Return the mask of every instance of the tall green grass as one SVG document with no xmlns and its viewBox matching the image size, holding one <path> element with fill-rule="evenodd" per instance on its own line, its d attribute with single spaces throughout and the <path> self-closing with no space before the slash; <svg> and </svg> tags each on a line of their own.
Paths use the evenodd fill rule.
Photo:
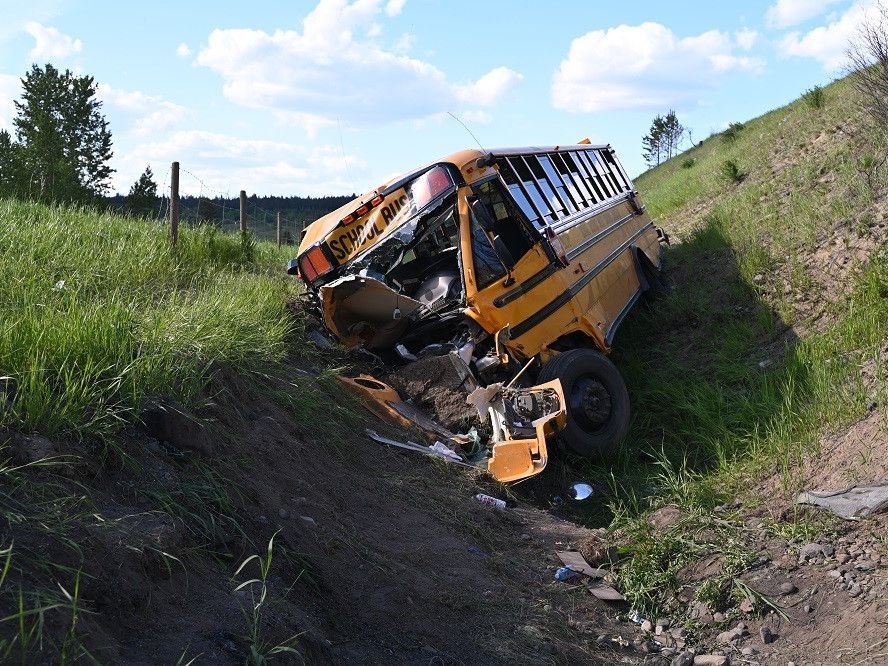
<svg viewBox="0 0 888 666">
<path fill-rule="evenodd" d="M 271 243 L 256 243 L 250 238 L 222 234 L 210 227 L 182 228 L 178 248 L 171 250 L 165 227 L 143 220 L 8 200 L 0 201 L 0 375 L 14 377 L 16 388 L 12 402 L 0 411 L 0 424 L 50 434 L 61 432 L 109 434 L 129 418 L 148 394 L 163 393 L 189 401 L 203 385 L 208 367 L 215 363 L 241 366 L 281 359 L 291 324 L 285 307 L 292 288 L 284 278 L 284 256 Z"/>
</svg>

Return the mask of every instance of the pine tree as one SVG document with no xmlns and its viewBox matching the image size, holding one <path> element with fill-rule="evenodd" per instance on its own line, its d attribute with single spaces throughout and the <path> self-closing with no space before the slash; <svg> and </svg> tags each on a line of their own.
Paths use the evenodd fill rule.
<svg viewBox="0 0 888 666">
<path fill-rule="evenodd" d="M 68 70 L 62 73 L 48 63 L 43 69 L 34 64 L 22 79 L 23 98 L 15 103 L 17 114 L 14 122 L 20 155 L 20 164 L 26 181 L 20 184 L 20 195 L 47 201 L 68 202 L 89 202 L 107 191 L 112 170 L 108 164 L 112 155 L 110 130 L 101 110 L 102 103 L 96 97 L 97 85 L 92 76 L 76 76 Z"/>
<path fill-rule="evenodd" d="M 679 145 L 686 129 L 680 123 L 674 110 L 670 110 L 663 119 L 663 128 L 662 137 L 665 148 L 666 156 L 666 160 L 679 152 Z"/>
<path fill-rule="evenodd" d="M 18 187 L 20 178 L 20 171 L 18 162 L 19 158 L 19 152 L 17 144 L 14 143 L 10 135 L 7 131 L 3 130 L 0 133 L 0 197 L 5 197 L 14 196 Z"/>
<path fill-rule="evenodd" d="M 659 164 L 665 152 L 663 140 L 664 128 L 664 118 L 658 115 L 654 119 L 648 134 L 642 138 L 643 148 L 643 156 L 646 162 L 650 166 L 654 166 Z"/>
<path fill-rule="evenodd" d="M 154 176 L 149 164 L 141 175 L 133 184 L 130 189 L 126 199 L 125 206 L 126 211 L 134 216 L 154 218 L 157 214 L 157 184 L 154 180 Z"/>
</svg>

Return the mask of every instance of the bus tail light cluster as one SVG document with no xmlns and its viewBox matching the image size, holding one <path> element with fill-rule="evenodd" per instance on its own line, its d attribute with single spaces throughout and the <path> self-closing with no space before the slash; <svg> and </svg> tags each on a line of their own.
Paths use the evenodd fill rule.
<svg viewBox="0 0 888 666">
<path fill-rule="evenodd" d="M 382 203 L 383 199 L 384 199 L 382 195 L 376 195 L 370 202 L 363 204 L 350 214 L 343 218 L 340 222 L 343 225 L 348 225 L 367 214 L 371 210 Z"/>
<path fill-rule="evenodd" d="M 319 277 L 324 275 L 333 269 L 333 265 L 327 257 L 320 246 L 313 246 L 299 258 L 299 269 L 302 279 L 307 283 L 312 283 Z"/>
</svg>

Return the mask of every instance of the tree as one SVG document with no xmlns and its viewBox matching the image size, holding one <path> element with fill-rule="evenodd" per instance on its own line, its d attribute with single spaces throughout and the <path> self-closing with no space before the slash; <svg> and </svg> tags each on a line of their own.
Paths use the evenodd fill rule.
<svg viewBox="0 0 888 666">
<path fill-rule="evenodd" d="M 654 119 L 648 134 L 642 138 L 643 150 L 643 157 L 649 166 L 659 165 L 663 160 L 670 158 L 679 152 L 679 145 L 686 129 L 680 123 L 674 110 L 670 110 L 665 116 L 657 115 Z"/>
<path fill-rule="evenodd" d="M 5 197 L 12 196 L 16 193 L 16 189 L 20 179 L 20 171 L 18 162 L 20 157 L 18 147 L 12 140 L 10 134 L 3 129 L 0 133 L 0 197 Z"/>
<path fill-rule="evenodd" d="M 649 166 L 654 166 L 660 164 L 663 153 L 663 143 L 664 121 L 663 117 L 659 115 L 654 118 L 648 134 L 642 139 L 643 147 L 643 155 L 646 162 Z"/>
<path fill-rule="evenodd" d="M 157 184 L 154 180 L 154 175 L 149 164 L 137 180 L 132 185 L 127 196 L 125 204 L 125 210 L 132 215 L 143 217 L 156 217 L 157 211 Z"/>
<path fill-rule="evenodd" d="M 197 216 L 198 222 L 213 224 L 221 221 L 221 206 L 212 200 L 206 197 L 200 197 L 198 201 L 197 210 Z"/>
<path fill-rule="evenodd" d="M 23 98 L 15 103 L 17 114 L 13 121 L 20 154 L 19 162 L 27 182 L 19 182 L 20 192 L 41 200 L 63 202 L 88 202 L 105 193 L 109 187 L 109 179 L 113 171 L 108 163 L 112 155 L 112 141 L 107 122 L 101 112 L 102 103 L 96 97 L 97 85 L 92 76 L 77 76 L 67 70 L 63 73 L 48 63 L 43 69 L 34 64 L 22 79 Z"/>
<path fill-rule="evenodd" d="M 850 62 L 849 71 L 853 75 L 851 79 L 856 89 L 860 92 L 863 105 L 877 126 L 888 133 L 888 4 L 877 5 L 878 16 L 874 15 L 861 26 L 857 39 L 850 47 L 847 54 Z"/>
</svg>

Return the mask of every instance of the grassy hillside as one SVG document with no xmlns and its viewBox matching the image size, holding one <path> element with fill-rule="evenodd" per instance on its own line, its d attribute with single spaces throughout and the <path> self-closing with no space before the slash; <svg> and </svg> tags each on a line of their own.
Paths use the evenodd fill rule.
<svg viewBox="0 0 888 666">
<path fill-rule="evenodd" d="M 52 435 L 57 433 L 110 434 L 127 421 L 146 395 L 163 394 L 189 400 L 201 389 L 207 367 L 217 362 L 239 367 L 282 358 L 285 337 L 293 325 L 285 310 L 290 287 L 282 277 L 285 258 L 273 245 L 221 234 L 209 227 L 182 229 L 178 251 L 170 252 L 166 228 L 147 221 L 0 200 L 0 375 L 14 377 L 14 390 L 7 391 L 6 406 L 0 414 L 0 425 Z"/>
<path fill-rule="evenodd" d="M 888 260 L 886 252 L 886 175 L 873 169 L 874 157 L 885 153 L 887 141 L 860 115 L 851 84 L 843 79 L 825 88 L 820 106 L 804 98 L 710 138 L 638 178 L 636 183 L 653 217 L 674 239 L 663 260 L 675 290 L 649 307 L 636 309 L 623 325 L 615 343 L 614 356 L 628 382 L 635 412 L 628 443 L 619 458 L 604 465 L 580 467 L 588 476 L 611 478 L 611 528 L 625 536 L 622 581 L 633 604 L 648 611 L 675 607 L 681 569 L 707 552 L 732 552 L 713 586 L 724 594 L 756 554 L 741 526 L 711 512 L 718 505 L 738 497 L 751 507 L 764 498 L 757 491 L 759 478 L 779 470 L 785 497 L 767 497 L 772 506 L 788 507 L 802 479 L 796 474 L 798 461 L 817 453 L 821 437 L 875 410 L 886 411 L 885 341 L 888 337 Z M 767 524 L 770 531 L 791 537 L 811 536 L 824 527 L 815 517 L 790 510 L 787 516 Z M 653 529 L 644 519 L 653 511 L 672 502 L 688 513 L 680 528 L 652 539 Z"/>
</svg>

